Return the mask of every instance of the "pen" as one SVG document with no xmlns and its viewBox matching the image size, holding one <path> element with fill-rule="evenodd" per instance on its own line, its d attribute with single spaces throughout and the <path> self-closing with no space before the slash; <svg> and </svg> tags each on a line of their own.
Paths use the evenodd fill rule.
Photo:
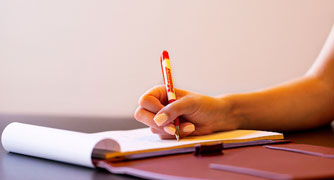
<svg viewBox="0 0 334 180">
<path fill-rule="evenodd" d="M 176 99 L 175 91 L 172 78 L 172 75 L 170 61 L 168 53 L 166 50 L 164 50 L 160 58 L 161 66 L 164 82 L 166 89 L 168 101 L 168 103 L 171 103 L 175 101 Z M 178 117 L 174 120 L 174 124 L 176 128 L 175 136 L 177 140 L 178 142 L 180 138 L 180 130 L 179 123 L 179 119 Z"/>
</svg>

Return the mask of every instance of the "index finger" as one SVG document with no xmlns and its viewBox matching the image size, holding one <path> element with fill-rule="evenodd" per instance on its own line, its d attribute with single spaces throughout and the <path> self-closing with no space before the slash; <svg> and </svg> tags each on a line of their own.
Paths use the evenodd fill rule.
<svg viewBox="0 0 334 180">
<path fill-rule="evenodd" d="M 162 85 L 158 86 L 156 86 L 152 88 L 146 92 L 140 97 L 139 101 L 139 105 L 143 108 L 153 113 L 156 113 L 161 110 L 164 106 L 164 104 L 167 104 L 167 99 L 165 87 Z"/>
</svg>

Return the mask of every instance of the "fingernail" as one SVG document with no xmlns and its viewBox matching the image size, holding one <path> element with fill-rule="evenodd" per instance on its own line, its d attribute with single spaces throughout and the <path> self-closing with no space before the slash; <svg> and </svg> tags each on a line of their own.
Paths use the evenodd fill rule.
<svg viewBox="0 0 334 180">
<path fill-rule="evenodd" d="M 182 128 L 182 131 L 188 133 L 195 131 L 195 128 L 194 124 L 190 124 L 185 126 Z"/>
<path fill-rule="evenodd" d="M 171 135 L 175 135 L 175 133 L 176 129 L 175 129 L 174 125 L 168 125 L 164 127 L 163 126 L 164 131 Z"/>
<path fill-rule="evenodd" d="M 160 126 L 167 120 L 167 115 L 163 113 L 161 114 L 159 114 L 154 117 L 154 120 L 157 125 Z"/>
</svg>

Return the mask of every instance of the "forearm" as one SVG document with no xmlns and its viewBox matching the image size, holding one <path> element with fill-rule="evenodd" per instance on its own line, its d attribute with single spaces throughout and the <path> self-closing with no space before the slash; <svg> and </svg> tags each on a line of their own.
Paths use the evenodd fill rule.
<svg viewBox="0 0 334 180">
<path fill-rule="evenodd" d="M 330 122 L 334 117 L 333 91 L 330 86 L 319 79 L 310 76 L 266 90 L 252 93 L 232 95 L 225 97 L 232 105 L 231 111 L 229 117 L 235 120 L 240 129 L 255 129 L 278 130 L 293 130 L 313 128 Z"/>
<path fill-rule="evenodd" d="M 231 95 L 223 98 L 230 103 L 232 108 L 231 107 L 229 118 L 234 119 L 239 129 L 256 129 L 279 130 L 293 130 L 313 128 L 331 122 L 334 118 L 334 33 L 334 25 L 327 39 L 315 62 L 305 76 L 297 80 L 272 88 L 254 93 Z"/>
</svg>

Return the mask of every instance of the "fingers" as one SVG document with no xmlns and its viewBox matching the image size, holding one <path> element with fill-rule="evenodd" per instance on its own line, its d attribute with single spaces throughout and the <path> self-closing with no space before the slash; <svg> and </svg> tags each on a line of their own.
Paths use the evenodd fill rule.
<svg viewBox="0 0 334 180">
<path fill-rule="evenodd" d="M 184 115 L 192 114 L 193 113 L 199 108 L 199 104 L 197 103 L 196 102 L 196 97 L 192 96 L 185 96 L 164 107 L 158 112 L 154 118 L 155 123 L 159 126 L 164 126 L 170 123 L 176 119 L 178 117 Z"/>
<path fill-rule="evenodd" d="M 165 126 L 164 126 L 163 130 L 159 129 L 151 128 L 152 133 L 159 135 L 161 139 L 175 139 L 175 137 L 176 129 L 174 124 L 169 124 Z M 180 137 L 182 138 L 191 135 L 195 130 L 195 125 L 189 122 L 185 122 L 180 124 Z"/>
<path fill-rule="evenodd" d="M 181 137 L 185 137 L 192 134 L 195 130 L 195 125 L 189 122 L 184 122 L 186 123 L 181 123 L 180 125 L 180 129 Z"/>
<path fill-rule="evenodd" d="M 167 102 L 167 98 L 165 86 L 160 85 L 153 88 L 147 91 L 139 100 L 139 106 L 135 112 L 134 117 L 140 122 L 150 127 L 152 132 L 159 135 L 163 139 L 175 139 L 175 133 L 176 129 L 172 121 L 176 119 L 176 117 L 187 114 L 190 114 L 196 110 L 196 107 L 193 102 L 193 97 L 186 96 L 189 92 L 182 90 L 177 90 L 178 97 L 182 97 L 174 102 L 166 106 L 164 106 Z M 189 122 L 185 123 L 180 123 L 180 136 L 183 137 L 190 135 L 195 129 L 195 127 L 192 123 Z"/>
<path fill-rule="evenodd" d="M 146 125 L 151 127 L 151 128 L 163 130 L 163 127 L 159 127 L 154 123 L 153 118 L 155 115 L 155 114 L 141 107 L 138 107 L 135 112 L 134 116 L 136 120 Z"/>
<path fill-rule="evenodd" d="M 151 112 L 156 113 L 161 110 L 164 106 L 168 104 L 167 96 L 166 91 L 166 87 L 163 85 L 159 85 L 152 88 L 146 92 L 140 97 L 139 102 L 138 102 L 140 106 Z M 181 97 L 185 96 L 188 92 L 184 90 L 178 89 L 176 89 L 176 95 L 177 97 Z"/>
<path fill-rule="evenodd" d="M 155 134 L 160 135 L 158 136 L 162 139 L 175 139 L 175 136 L 173 135 L 171 135 L 162 130 L 158 130 L 153 128 L 151 128 L 151 132 Z"/>
<path fill-rule="evenodd" d="M 159 111 L 164 107 L 159 100 L 160 99 L 158 99 L 152 95 L 148 94 L 149 95 L 145 95 L 141 97 L 139 103 L 141 107 L 146 109 L 147 110 L 153 113 L 157 113 Z"/>
<path fill-rule="evenodd" d="M 154 113 L 156 113 L 165 106 L 162 104 L 167 104 L 167 100 L 166 91 L 164 86 L 160 85 L 160 86 L 153 87 L 153 88 L 144 93 L 145 94 L 141 96 L 139 100 L 139 105 L 145 109 Z"/>
</svg>

